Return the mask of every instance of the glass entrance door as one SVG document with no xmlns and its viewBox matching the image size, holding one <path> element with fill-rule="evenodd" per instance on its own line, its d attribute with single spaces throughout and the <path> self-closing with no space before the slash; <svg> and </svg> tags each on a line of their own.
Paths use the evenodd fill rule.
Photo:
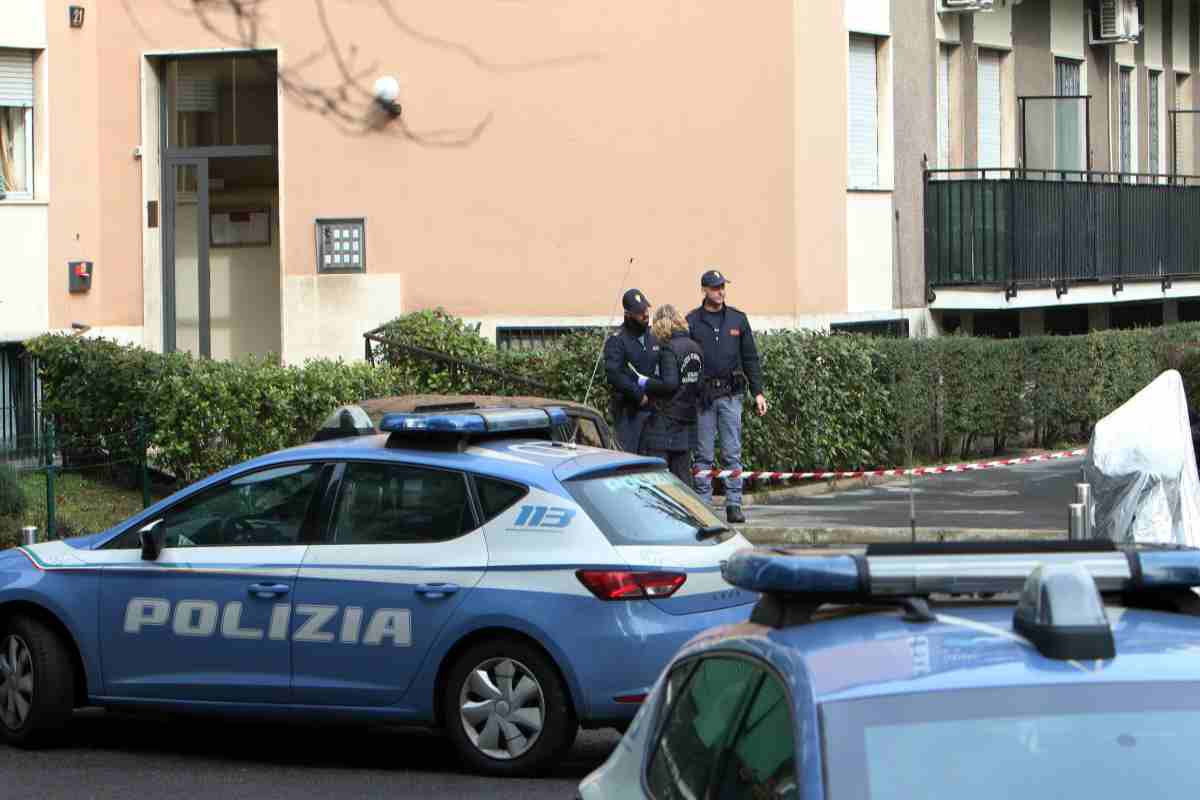
<svg viewBox="0 0 1200 800">
<path fill-rule="evenodd" d="M 209 233 L 209 195 L 207 159 L 169 160 L 165 166 L 167 175 L 164 208 L 164 220 L 167 239 L 165 250 L 164 291 L 165 351 L 188 351 L 194 355 L 211 357 Z"/>
</svg>

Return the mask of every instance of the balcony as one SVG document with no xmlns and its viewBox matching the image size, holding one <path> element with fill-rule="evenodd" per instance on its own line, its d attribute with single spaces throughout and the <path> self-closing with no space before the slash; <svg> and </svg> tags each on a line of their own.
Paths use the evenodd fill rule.
<svg viewBox="0 0 1200 800">
<path fill-rule="evenodd" d="M 1165 289 L 1174 278 L 1200 278 L 1200 176 L 1033 169 L 971 169 L 926 170 L 924 190 L 926 274 L 930 290 L 940 287 L 1004 287 L 1007 296 L 1021 288 L 1055 288 L 1061 296 L 1072 283 L 1112 283 L 1116 289 L 1126 281 L 1161 281 Z"/>
</svg>

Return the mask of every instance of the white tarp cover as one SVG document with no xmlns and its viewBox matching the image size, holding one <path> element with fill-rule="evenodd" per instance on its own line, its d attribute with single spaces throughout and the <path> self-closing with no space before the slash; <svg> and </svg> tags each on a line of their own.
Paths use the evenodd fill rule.
<svg viewBox="0 0 1200 800">
<path fill-rule="evenodd" d="M 1200 483 L 1191 436 L 1185 393 L 1180 373 L 1169 369 L 1097 424 L 1091 438 L 1084 477 L 1091 484 L 1094 503 L 1094 537 L 1124 543 L 1152 543 L 1200 546 Z"/>
</svg>

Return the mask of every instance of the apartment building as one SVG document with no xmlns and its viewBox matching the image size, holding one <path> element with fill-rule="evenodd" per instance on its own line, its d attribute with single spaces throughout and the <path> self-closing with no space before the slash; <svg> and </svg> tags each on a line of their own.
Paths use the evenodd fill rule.
<svg viewBox="0 0 1200 800">
<path fill-rule="evenodd" d="M 219 358 L 275 353 L 290 363 L 316 356 L 362 357 L 364 332 L 405 311 L 439 306 L 475 322 L 502 346 L 533 345 L 572 327 L 609 325 L 623 287 L 638 285 L 655 303 L 694 304 L 700 271 L 715 264 L 732 276 L 730 302 L 748 311 L 755 327 L 861 330 L 921 336 L 957 329 L 1002 336 L 1193 319 L 1200 299 L 1196 169 L 1200 15 L 1193 0 L 767 0 L 753 7 L 655 2 L 600 11 L 588 4 L 393 5 L 327 0 L 323 21 L 311 4 L 261 3 L 252 39 L 223 8 L 202 18 L 166 0 L 0 0 L 0 343 L 72 327 L 150 347 Z M 403 122 L 364 132 L 312 102 L 307 90 L 337 88 L 346 72 L 355 74 L 339 108 L 370 119 L 372 83 L 381 75 L 398 79 Z"/>
</svg>

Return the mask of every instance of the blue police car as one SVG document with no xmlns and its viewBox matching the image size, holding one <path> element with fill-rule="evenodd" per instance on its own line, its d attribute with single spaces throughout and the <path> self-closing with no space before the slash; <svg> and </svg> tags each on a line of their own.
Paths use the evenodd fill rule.
<svg viewBox="0 0 1200 800">
<path fill-rule="evenodd" d="M 719 564 L 746 544 L 657 460 L 553 440 L 566 419 L 559 409 L 535 409 L 386 415 L 379 434 L 318 442 L 260 457 L 202 480 L 106 532 L 67 541 L 46 542 L 0 553 L 0 733 L 12 745 L 52 742 L 75 707 L 82 705 L 440 725 L 473 769 L 501 775 L 537 773 L 571 746 L 579 726 L 627 725 L 670 655 L 705 627 L 746 619 L 757 596 L 724 581 Z"/>
<path fill-rule="evenodd" d="M 727 564 L 726 577 L 737 586 L 763 593 L 750 623 L 708 631 L 684 648 L 666 669 L 622 741 L 606 763 L 581 783 L 581 798 L 826 798 L 833 800 L 912 798 L 1114 798 L 1186 796 L 1200 789 L 1194 758 L 1200 743 L 1200 618 L 1200 550 L 1117 548 L 1089 543 L 873 547 L 862 553 L 834 555 L 754 550 L 737 553 Z"/>
</svg>

